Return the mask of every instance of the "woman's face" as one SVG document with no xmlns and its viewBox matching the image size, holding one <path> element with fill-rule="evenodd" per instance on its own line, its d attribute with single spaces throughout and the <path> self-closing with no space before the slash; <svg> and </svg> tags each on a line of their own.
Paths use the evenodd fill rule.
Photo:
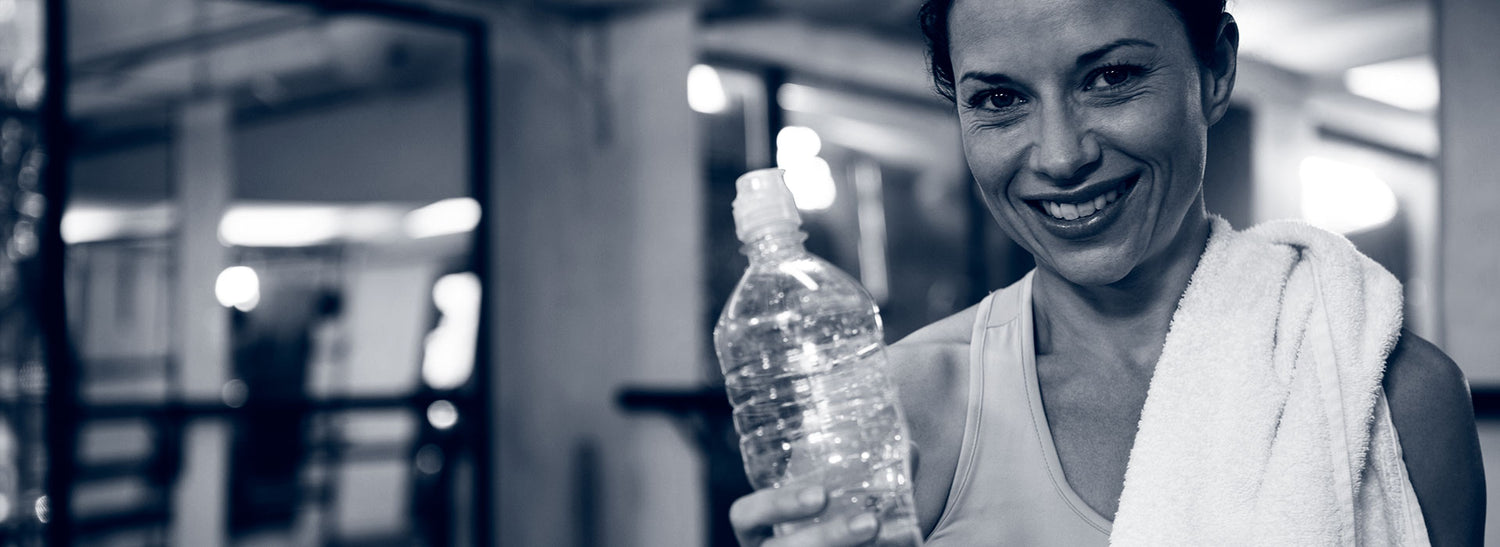
<svg viewBox="0 0 1500 547">
<path fill-rule="evenodd" d="M 949 15 L 950 50 L 955 76 L 956 99 L 967 160 L 990 209 L 1002 228 L 1043 266 L 1080 285 L 1099 285 L 1117 282 L 1168 248 L 1190 212 L 1199 215 L 1207 129 L 1227 103 L 1226 83 L 1199 66 L 1182 24 L 1163 0 L 957 0 Z"/>
</svg>

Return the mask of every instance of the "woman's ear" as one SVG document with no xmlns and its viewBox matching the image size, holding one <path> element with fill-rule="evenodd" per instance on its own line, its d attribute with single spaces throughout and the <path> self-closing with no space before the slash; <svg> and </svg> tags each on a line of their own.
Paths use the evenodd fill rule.
<svg viewBox="0 0 1500 547">
<path fill-rule="evenodd" d="M 1202 71 L 1202 83 L 1203 111 L 1209 125 L 1216 123 L 1228 109 L 1231 93 L 1234 86 L 1237 64 L 1237 53 L 1239 38 L 1237 25 L 1232 16 L 1226 13 L 1221 18 L 1213 55 L 1208 66 Z"/>
</svg>

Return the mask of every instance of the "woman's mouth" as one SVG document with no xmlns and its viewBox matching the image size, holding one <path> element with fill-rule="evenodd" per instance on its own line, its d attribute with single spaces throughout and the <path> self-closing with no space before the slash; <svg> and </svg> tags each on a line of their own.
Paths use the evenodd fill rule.
<svg viewBox="0 0 1500 547">
<path fill-rule="evenodd" d="M 1097 196 L 1092 200 L 1088 200 L 1078 203 L 1062 203 L 1051 201 L 1040 201 L 1039 203 L 1045 211 L 1055 218 L 1066 220 L 1074 220 L 1091 216 L 1097 211 L 1103 210 L 1107 205 L 1116 201 L 1119 196 L 1119 190 L 1111 190 L 1105 194 Z"/>
<path fill-rule="evenodd" d="M 1098 190 L 1091 195 L 1085 194 L 1076 199 L 1060 200 L 1031 200 L 1026 202 L 1038 212 L 1042 226 L 1059 238 L 1070 240 L 1087 240 L 1104 233 L 1121 214 L 1122 207 L 1143 175 L 1138 173 L 1122 179 L 1115 185 Z"/>
<path fill-rule="evenodd" d="M 1107 191 L 1090 198 L 1075 202 L 1067 202 L 1044 200 L 1037 200 L 1029 202 L 1037 209 L 1055 219 L 1062 221 L 1072 221 L 1086 219 L 1102 212 L 1127 194 L 1140 176 L 1136 175 L 1126 179 Z"/>
</svg>

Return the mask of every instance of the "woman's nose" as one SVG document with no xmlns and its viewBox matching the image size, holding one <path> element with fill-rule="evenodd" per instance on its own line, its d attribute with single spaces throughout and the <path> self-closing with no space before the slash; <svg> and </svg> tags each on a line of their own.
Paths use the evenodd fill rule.
<svg viewBox="0 0 1500 547">
<path fill-rule="evenodd" d="M 1101 153 L 1097 139 L 1068 107 L 1057 105 L 1050 108 L 1044 108 L 1036 125 L 1034 141 L 1030 156 L 1030 166 L 1033 171 L 1059 182 L 1080 182 L 1098 165 Z"/>
</svg>

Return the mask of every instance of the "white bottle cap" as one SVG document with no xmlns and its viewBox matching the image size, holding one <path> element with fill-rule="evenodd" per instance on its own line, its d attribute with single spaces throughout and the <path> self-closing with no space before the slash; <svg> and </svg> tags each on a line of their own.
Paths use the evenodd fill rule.
<svg viewBox="0 0 1500 547">
<path fill-rule="evenodd" d="M 736 182 L 737 195 L 732 205 L 737 237 L 743 242 L 751 242 L 756 238 L 777 229 L 794 230 L 801 225 L 800 217 L 791 193 L 784 181 L 784 170 L 775 168 L 753 170 L 739 177 Z"/>
</svg>

